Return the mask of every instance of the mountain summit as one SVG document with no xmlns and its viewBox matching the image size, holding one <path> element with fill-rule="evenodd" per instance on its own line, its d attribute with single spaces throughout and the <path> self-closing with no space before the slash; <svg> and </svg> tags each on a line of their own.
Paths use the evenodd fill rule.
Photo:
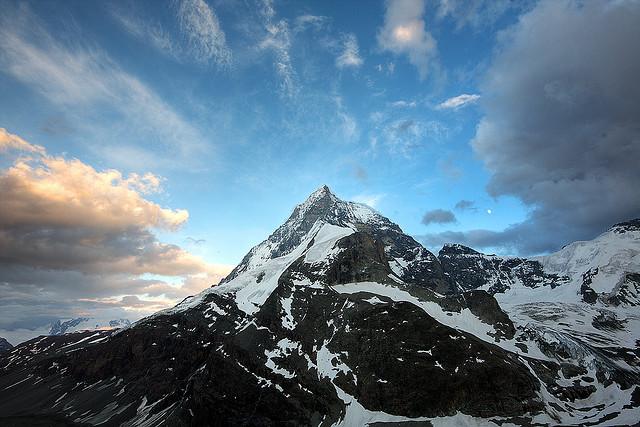
<svg viewBox="0 0 640 427">
<path fill-rule="evenodd" d="M 28 425 L 36 421 L 59 420 L 96 425 L 296 425 L 329 426 L 468 424 L 540 425 L 617 423 L 626 425 L 640 418 L 640 393 L 636 347 L 640 322 L 630 303 L 611 303 L 602 295 L 591 303 L 581 298 L 573 271 L 554 272 L 558 262 L 489 256 L 459 245 L 448 246 L 435 256 L 386 218 L 365 205 L 342 201 L 324 185 L 309 196 L 266 240 L 252 248 L 235 269 L 217 285 L 119 331 L 91 331 L 34 339 L 0 355 L 0 417 Z M 591 247 L 605 245 L 613 259 L 633 253 L 636 236 L 629 231 L 618 240 L 596 239 Z M 634 262 L 614 262 L 607 265 L 633 280 Z M 592 257 L 591 266 L 609 258 Z M 577 260 L 585 252 L 571 249 Z M 623 295 L 636 289 L 628 285 Z"/>
</svg>

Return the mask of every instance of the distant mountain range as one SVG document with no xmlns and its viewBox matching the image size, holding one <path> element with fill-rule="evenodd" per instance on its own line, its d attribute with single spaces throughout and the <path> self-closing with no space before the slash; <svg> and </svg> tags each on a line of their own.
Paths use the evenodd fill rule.
<svg viewBox="0 0 640 427">
<path fill-rule="evenodd" d="M 551 255 L 529 259 L 486 255 L 459 244 L 446 245 L 436 256 L 386 218 L 365 205 L 339 200 L 325 185 L 296 207 L 287 221 L 253 249 L 221 283 L 119 331 L 89 331 L 37 338 L 0 355 L 0 417 L 22 426 L 46 419 L 95 425 L 249 425 L 377 426 L 478 425 L 630 425 L 640 421 L 640 299 L 640 220 L 618 224 L 592 241 L 576 242 Z M 56 331 L 68 331 L 85 321 L 60 322 Z"/>
<path fill-rule="evenodd" d="M 81 317 L 67 320 L 58 320 L 53 323 L 52 324 L 48 335 L 60 335 L 71 332 L 75 332 L 85 330 L 89 330 L 112 329 L 126 327 L 130 326 L 131 322 L 127 319 L 99 320 L 92 318 Z"/>
<path fill-rule="evenodd" d="M 0 334 L 10 342 L 15 345 L 25 342 L 37 337 L 47 335 L 60 335 L 65 333 L 76 332 L 86 330 L 106 330 L 127 327 L 132 323 L 127 319 L 107 319 L 96 317 L 80 317 L 72 318 L 58 319 L 48 324 L 43 325 L 35 329 L 0 330 Z"/>
</svg>

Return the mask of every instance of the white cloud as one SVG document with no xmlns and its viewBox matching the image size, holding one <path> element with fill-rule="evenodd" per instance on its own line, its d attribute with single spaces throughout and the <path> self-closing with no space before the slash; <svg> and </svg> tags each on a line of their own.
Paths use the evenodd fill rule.
<svg viewBox="0 0 640 427">
<path fill-rule="evenodd" d="M 175 37 L 159 23 L 146 16 L 142 17 L 136 15 L 133 10 L 114 9 L 112 13 L 115 20 L 128 32 L 141 41 L 149 44 L 158 51 L 171 58 L 180 62 L 185 62 L 189 61 L 204 64 L 213 63 L 224 67 L 230 64 L 232 57 L 232 53 L 227 44 L 225 34 L 213 9 L 204 0 L 188 0 L 175 3 L 175 18 L 180 30 Z"/>
<path fill-rule="evenodd" d="M 386 64 L 377 64 L 375 67 L 376 70 L 381 73 L 385 72 L 386 74 L 390 75 L 394 74 L 395 70 L 395 63 L 393 62 L 389 62 Z"/>
<path fill-rule="evenodd" d="M 410 101 L 400 100 L 390 103 L 391 107 L 396 108 L 415 108 L 418 104 L 414 101 Z"/>
<path fill-rule="evenodd" d="M 281 94 L 287 98 L 292 98 L 296 96 L 299 90 L 297 80 L 297 75 L 293 67 L 290 54 L 291 44 L 291 37 L 288 24 L 286 20 L 275 21 L 275 11 L 272 0 L 263 0 L 262 6 L 260 13 L 266 33 L 259 45 L 260 49 L 273 51 L 275 57 L 274 64 L 277 73 L 281 80 L 280 84 Z"/>
<path fill-rule="evenodd" d="M 380 48 L 385 51 L 389 51 L 397 55 L 407 55 L 411 64 L 417 67 L 421 80 L 427 76 L 431 60 L 435 57 L 437 50 L 436 42 L 432 36 L 425 28 L 424 18 L 425 6 L 424 0 L 399 0 L 391 1 L 387 0 L 384 26 L 379 30 L 377 38 Z"/>
<path fill-rule="evenodd" d="M 361 203 L 369 206 L 375 209 L 380 201 L 387 195 L 385 194 L 358 194 L 351 198 L 354 202 Z"/>
<path fill-rule="evenodd" d="M 143 19 L 136 16 L 131 13 L 125 13 L 119 10 L 114 10 L 112 14 L 116 22 L 127 32 L 141 41 L 147 43 L 152 47 L 161 53 L 177 61 L 183 61 L 186 48 L 181 50 L 179 41 L 174 39 L 167 31 L 165 31 L 159 23 L 151 21 L 150 18 Z"/>
<path fill-rule="evenodd" d="M 483 27 L 491 26 L 506 12 L 511 8 L 520 7 L 524 7 L 527 2 L 514 2 L 510 0 L 439 0 L 435 18 L 439 20 L 449 17 L 454 21 L 456 30 L 459 30 L 467 26 L 476 29 Z"/>
<path fill-rule="evenodd" d="M 376 126 L 375 132 L 377 133 L 376 137 L 378 141 L 384 144 L 391 154 L 412 157 L 413 151 L 422 147 L 427 147 L 429 143 L 440 140 L 447 134 L 448 130 L 441 122 L 431 120 L 427 121 L 418 119 L 408 119 L 404 118 L 385 122 L 380 125 Z"/>
<path fill-rule="evenodd" d="M 329 18 L 325 16 L 319 16 L 315 15 L 305 14 L 295 18 L 294 32 L 300 32 L 305 30 L 308 28 L 312 28 L 318 30 L 325 26 L 329 20 Z"/>
<path fill-rule="evenodd" d="M 474 94 L 463 94 L 450 98 L 444 101 L 437 105 L 437 109 L 458 109 L 473 103 L 480 99 L 480 95 Z"/>
<path fill-rule="evenodd" d="M 194 126 L 154 91 L 134 76 L 123 70 L 102 50 L 87 45 L 77 44 L 71 46 L 53 38 L 36 17 L 23 8 L 16 18 L 9 14 L 0 18 L 0 69 L 31 88 L 52 103 L 78 115 L 86 126 L 100 126 L 92 119 L 104 115 L 105 110 L 116 115 L 126 135 L 118 135 L 129 139 L 134 133 L 139 133 L 145 137 L 160 142 L 176 158 L 193 159 L 207 151 L 208 145 L 198 129 Z"/>
<path fill-rule="evenodd" d="M 360 55 L 357 40 L 354 34 L 348 34 L 344 37 L 342 49 L 342 52 L 336 60 L 336 64 L 338 68 L 342 68 L 349 67 L 356 68 L 360 67 L 363 63 L 363 59 Z"/>
<path fill-rule="evenodd" d="M 335 96 L 334 101 L 336 105 L 336 113 L 339 120 L 343 138 L 347 141 L 352 141 L 358 138 L 360 134 L 356 120 L 346 111 L 342 98 L 339 96 Z"/>
<path fill-rule="evenodd" d="M 180 26 L 182 32 L 188 41 L 188 44 L 193 56 L 201 62 L 205 62 L 214 61 L 220 64 L 228 64 L 231 60 L 231 52 L 227 46 L 225 34 L 222 30 L 218 19 L 215 13 L 204 0 L 182 0 L 178 7 L 178 19 Z"/>
</svg>

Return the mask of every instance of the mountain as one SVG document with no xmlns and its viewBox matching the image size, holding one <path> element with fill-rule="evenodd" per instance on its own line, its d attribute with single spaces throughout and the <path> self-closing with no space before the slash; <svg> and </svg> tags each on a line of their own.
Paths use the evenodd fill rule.
<svg viewBox="0 0 640 427">
<path fill-rule="evenodd" d="M 40 419 L 99 425 L 320 425 L 324 426 L 399 425 L 483 425 L 633 424 L 640 418 L 639 319 L 626 294 L 633 294 L 634 263 L 620 262 L 606 264 L 622 270 L 601 277 L 626 277 L 620 285 L 592 287 L 599 296 L 591 303 L 582 298 L 576 277 L 581 268 L 605 262 L 606 256 L 579 263 L 580 251 L 574 251 L 576 261 L 566 268 L 542 258 L 532 260 L 488 256 L 459 245 L 448 245 L 436 257 L 385 217 L 364 205 L 339 200 L 325 185 L 296 207 L 287 221 L 253 249 L 221 283 L 119 331 L 89 331 L 32 339 L 0 357 L 0 417 L 0 421 L 27 426 Z M 638 242 L 633 230 L 620 243 L 632 247 Z M 605 252 L 613 255 L 613 244 Z"/>
<path fill-rule="evenodd" d="M 11 350 L 13 347 L 7 340 L 1 337 L 0 338 L 0 353 L 2 353 Z"/>
<path fill-rule="evenodd" d="M 71 332 L 75 332 L 85 330 L 95 330 L 121 328 L 130 326 L 131 322 L 127 319 L 119 319 L 105 320 L 93 318 L 82 317 L 65 320 L 67 319 L 60 319 L 52 323 L 49 331 L 49 335 L 60 335 Z"/>
<path fill-rule="evenodd" d="M 4 329 L 0 330 L 0 334 L 16 345 L 33 339 L 37 337 L 48 335 L 59 335 L 67 333 L 89 330 L 95 330 L 114 329 L 127 327 L 132 323 L 127 319 L 111 319 L 98 316 L 86 317 L 58 319 L 50 323 L 45 323 L 38 327 L 31 329 Z"/>
</svg>

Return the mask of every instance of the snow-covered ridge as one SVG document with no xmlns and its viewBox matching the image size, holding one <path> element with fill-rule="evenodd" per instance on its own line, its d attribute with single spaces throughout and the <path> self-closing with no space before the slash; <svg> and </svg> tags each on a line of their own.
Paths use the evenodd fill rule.
<svg viewBox="0 0 640 427">
<path fill-rule="evenodd" d="M 612 292 L 614 288 L 624 277 L 625 273 L 632 272 L 640 272 L 640 226 L 634 226 L 634 223 L 640 225 L 640 220 L 634 220 L 624 223 L 617 224 L 608 231 L 589 241 L 580 241 L 569 244 L 557 252 L 549 255 L 536 258 L 544 267 L 546 271 L 570 277 L 572 285 L 581 286 L 586 273 L 590 272 L 590 287 L 599 294 Z"/>
<path fill-rule="evenodd" d="M 208 293 L 222 294 L 233 293 L 239 308 L 249 314 L 256 312 L 277 286 L 281 276 L 293 262 L 303 256 L 306 263 L 315 264 L 329 261 L 336 253 L 336 243 L 341 239 L 355 232 L 363 230 L 391 231 L 400 235 L 403 231 L 395 224 L 366 205 L 342 200 L 335 196 L 327 186 L 322 186 L 311 194 L 304 202 L 296 206 L 287 221 L 279 227 L 264 241 L 252 248 L 235 269 L 217 285 L 204 291 L 200 294 L 186 299 L 175 307 L 158 313 L 162 314 L 186 310 L 198 305 Z M 424 257 L 420 254 L 415 261 L 421 261 Z"/>
<path fill-rule="evenodd" d="M 355 230 L 360 226 L 365 225 L 380 227 L 399 228 L 394 224 L 371 208 L 365 205 L 341 200 L 334 195 L 327 186 L 323 186 L 311 194 L 304 202 L 296 206 L 287 221 L 275 230 L 267 239 L 251 249 L 241 262 L 221 283 L 233 280 L 240 274 L 263 266 L 267 261 L 285 256 L 295 251 L 303 241 L 308 241 L 308 237 L 314 230 L 316 222 L 320 220 L 324 223 Z"/>
</svg>

